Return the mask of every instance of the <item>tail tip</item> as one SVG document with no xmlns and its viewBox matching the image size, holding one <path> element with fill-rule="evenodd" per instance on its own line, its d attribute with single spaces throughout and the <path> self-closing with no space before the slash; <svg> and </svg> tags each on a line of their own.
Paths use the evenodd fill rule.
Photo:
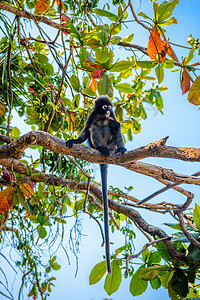
<svg viewBox="0 0 200 300">
<path fill-rule="evenodd" d="M 111 276 L 112 275 L 112 271 L 111 268 L 107 270 L 108 275 Z"/>
</svg>

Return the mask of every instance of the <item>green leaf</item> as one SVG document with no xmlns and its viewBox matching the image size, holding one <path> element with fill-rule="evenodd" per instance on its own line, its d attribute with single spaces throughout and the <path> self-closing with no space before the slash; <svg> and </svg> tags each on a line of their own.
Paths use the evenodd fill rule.
<svg viewBox="0 0 200 300">
<path fill-rule="evenodd" d="M 180 224 L 181 223 L 162 223 L 165 225 L 169 227 L 177 230 L 182 231 Z"/>
<path fill-rule="evenodd" d="M 170 69 L 174 67 L 174 61 L 172 60 L 166 60 L 166 61 L 162 63 L 162 66 L 165 68 Z"/>
<path fill-rule="evenodd" d="M 80 33 L 79 32 L 69 20 L 67 18 L 66 22 L 66 26 L 67 30 L 70 34 L 72 36 L 80 41 L 81 37 Z"/>
<path fill-rule="evenodd" d="M 114 257 L 117 257 L 118 253 L 119 254 L 128 248 L 129 245 L 127 245 L 129 244 L 125 245 L 115 250 L 115 253 Z"/>
<path fill-rule="evenodd" d="M 105 25 L 100 25 L 96 26 L 96 35 L 98 39 L 99 40 L 100 40 L 102 44 L 106 44 L 108 40 L 108 38 L 110 34 L 110 29 L 108 25 L 109 24 L 103 24 Z"/>
<path fill-rule="evenodd" d="M 171 17 L 172 14 L 174 9 L 179 2 L 179 0 L 169 0 L 161 3 L 158 7 L 156 13 L 156 19 L 157 23 L 161 25 L 166 20 Z"/>
<path fill-rule="evenodd" d="M 117 44 L 121 41 L 121 37 L 117 36 L 113 36 L 110 41 L 111 43 L 115 45 L 116 44 Z"/>
<path fill-rule="evenodd" d="M 74 75 L 72 75 L 70 79 L 70 82 L 73 89 L 77 92 L 79 92 L 80 88 L 80 82 L 78 77 Z"/>
<path fill-rule="evenodd" d="M 163 80 L 164 76 L 164 70 L 162 66 L 160 65 L 158 65 L 155 69 L 156 74 L 158 81 L 159 85 Z"/>
<path fill-rule="evenodd" d="M 107 62 L 110 57 L 109 56 L 108 48 L 107 47 L 103 47 L 100 49 L 95 51 L 96 59 L 96 61 L 100 62 L 98 63 L 103 63 Z"/>
<path fill-rule="evenodd" d="M 140 16 L 146 19 L 153 20 L 145 14 L 146 13 L 141 12 L 137 14 L 139 15 L 137 16 Z"/>
<path fill-rule="evenodd" d="M 162 97 L 159 92 L 156 92 L 155 97 L 155 103 L 157 108 L 161 113 L 161 111 L 163 107 L 163 101 Z"/>
<path fill-rule="evenodd" d="M 101 78 L 97 85 L 98 89 L 99 95 L 108 95 L 111 99 L 113 95 L 113 88 L 111 80 L 108 75 L 104 74 Z"/>
<path fill-rule="evenodd" d="M 131 85 L 127 83 L 121 83 L 119 84 L 118 84 L 114 87 L 117 89 L 121 92 L 126 93 L 133 93 L 134 90 L 133 89 Z"/>
<path fill-rule="evenodd" d="M 126 37 L 121 40 L 126 43 L 130 43 L 134 36 L 134 33 L 131 34 Z"/>
<path fill-rule="evenodd" d="M 149 262 L 151 264 L 155 264 L 160 263 L 161 259 L 161 258 L 160 254 L 156 251 L 152 253 L 151 252 L 149 259 L 148 263 Z"/>
<path fill-rule="evenodd" d="M 143 281 L 140 277 L 140 273 L 143 268 L 143 266 L 141 266 L 132 277 L 130 284 L 130 291 L 133 296 L 135 296 L 140 295 L 146 291 L 148 285 L 148 281 L 144 280 Z"/>
<path fill-rule="evenodd" d="M 157 289 L 156 290 L 160 288 L 161 284 L 161 282 L 159 278 L 160 277 L 156 277 L 156 278 L 150 281 L 150 283 L 153 289 Z"/>
<path fill-rule="evenodd" d="M 80 57 L 79 55 L 80 63 L 82 66 L 84 64 L 87 57 L 87 50 L 85 48 L 81 48 L 80 51 L 80 55 L 79 53 Z"/>
<path fill-rule="evenodd" d="M 167 266 L 163 265 L 165 266 L 155 266 L 141 269 L 140 276 L 141 279 L 146 280 L 152 280 L 156 278 L 158 276 L 162 276 L 166 272 L 170 272 L 174 269 L 171 267 Z"/>
<path fill-rule="evenodd" d="M 89 284 L 91 285 L 97 283 L 105 274 L 107 269 L 106 264 L 106 260 L 103 261 L 95 265 L 90 274 L 89 279 Z"/>
<path fill-rule="evenodd" d="M 59 270 L 60 269 L 60 265 L 56 262 L 56 256 L 53 256 L 53 257 L 49 262 L 53 270 Z"/>
<path fill-rule="evenodd" d="M 172 17 L 166 21 L 163 23 L 162 22 L 162 26 L 174 24 L 178 24 L 178 22 L 176 18 L 174 17 Z"/>
<path fill-rule="evenodd" d="M 149 258 L 150 254 L 150 252 L 147 247 L 142 253 L 142 258 L 144 262 L 147 262 Z"/>
<path fill-rule="evenodd" d="M 94 11 L 96 14 L 100 16 L 109 18 L 111 21 L 116 21 L 118 20 L 118 16 L 106 10 L 98 9 L 96 8 Z"/>
<path fill-rule="evenodd" d="M 172 259 L 169 253 L 168 252 L 168 251 L 164 243 L 163 242 L 159 242 L 159 245 L 156 244 L 156 247 L 158 252 L 164 260 L 169 261 L 173 260 Z"/>
<path fill-rule="evenodd" d="M 47 236 L 47 232 L 44 226 L 40 225 L 38 225 L 37 230 L 38 233 L 40 238 L 43 239 Z"/>
<path fill-rule="evenodd" d="M 90 39 L 87 41 L 86 40 L 86 45 L 93 49 L 98 48 L 101 46 L 100 42 L 96 39 L 92 38 Z"/>
<path fill-rule="evenodd" d="M 133 67 L 133 62 L 129 61 L 121 60 L 123 61 L 119 61 L 114 64 L 110 69 L 111 72 L 118 72 L 126 70 L 128 68 Z"/>
<path fill-rule="evenodd" d="M 20 135 L 20 131 L 17 127 L 13 127 L 12 129 L 11 136 L 12 138 L 17 139 Z"/>
<path fill-rule="evenodd" d="M 79 107 L 80 101 L 80 94 L 76 94 L 73 98 L 72 104 L 72 108 L 75 109 L 77 109 Z"/>
<path fill-rule="evenodd" d="M 111 263 L 112 275 L 107 275 L 105 281 L 104 288 L 108 295 L 110 295 L 114 293 L 114 292 L 118 290 L 121 283 L 122 276 L 121 274 L 121 270 L 118 261 L 112 261 Z"/>
<path fill-rule="evenodd" d="M 118 23 L 114 30 L 113 29 L 112 35 L 117 35 L 121 30 L 121 23 Z M 112 23 L 110 26 L 110 30 L 112 30 L 115 25 L 115 23 Z"/>
<path fill-rule="evenodd" d="M 148 68 L 146 69 L 151 68 L 155 68 L 153 67 L 157 64 L 156 63 L 155 61 L 138 61 L 136 62 L 138 67 L 143 68 Z"/>
<path fill-rule="evenodd" d="M 188 248 L 188 252 L 189 252 L 187 256 L 188 261 L 191 262 L 196 263 L 194 262 L 199 262 L 200 260 L 200 249 L 195 246 L 192 244 L 190 244 Z"/>
<path fill-rule="evenodd" d="M 187 277 L 183 271 L 179 269 L 176 271 L 175 271 L 171 280 L 171 286 L 172 288 L 179 296 L 186 297 L 189 291 L 188 281 Z"/>
<path fill-rule="evenodd" d="M 160 281 L 161 281 L 161 285 L 167 289 L 168 288 L 168 284 L 172 277 L 175 271 L 175 269 L 172 270 L 168 272 L 166 272 L 162 275 L 159 275 Z"/>
<path fill-rule="evenodd" d="M 92 90 L 90 88 L 86 88 L 82 90 L 82 94 L 88 96 L 92 97 L 96 97 L 96 93 Z"/>
<path fill-rule="evenodd" d="M 196 204 L 195 203 L 195 208 L 193 214 L 193 219 L 195 223 L 195 224 L 200 231 L 200 206 Z"/>
<path fill-rule="evenodd" d="M 193 48 L 194 49 L 191 49 L 188 56 L 184 58 L 186 59 L 183 60 L 184 64 L 185 65 L 189 64 L 191 60 L 192 60 L 194 56 L 194 51 L 197 49 Z"/>
<path fill-rule="evenodd" d="M 200 88 L 199 90 L 200 82 L 200 76 L 198 76 L 193 83 L 189 91 L 188 96 L 188 101 L 193 104 L 196 105 L 200 105 Z"/>
</svg>

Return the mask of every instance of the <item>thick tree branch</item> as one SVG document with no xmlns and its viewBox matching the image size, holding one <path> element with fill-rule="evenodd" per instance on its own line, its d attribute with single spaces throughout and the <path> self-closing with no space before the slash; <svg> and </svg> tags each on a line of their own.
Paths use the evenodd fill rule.
<svg viewBox="0 0 200 300">
<path fill-rule="evenodd" d="M 24 135 L 7 145 L 0 146 L 0 158 L 20 158 L 23 154 L 24 150 L 34 145 L 39 145 L 56 153 L 67 155 L 71 155 L 87 161 L 93 163 L 115 164 L 126 168 L 132 171 L 152 177 L 158 180 L 163 179 L 178 183 L 182 183 L 200 185 L 200 178 L 193 176 L 189 176 L 175 173 L 171 170 L 145 163 L 134 161 L 147 157 L 161 157 L 185 160 L 186 161 L 200 161 L 200 148 L 172 147 L 164 145 L 166 138 L 148 145 L 127 152 L 123 154 L 113 154 L 108 157 L 101 155 L 98 151 L 83 145 L 74 145 L 72 149 L 68 149 L 66 146 L 66 142 L 48 133 L 41 131 L 33 131 Z"/>
</svg>

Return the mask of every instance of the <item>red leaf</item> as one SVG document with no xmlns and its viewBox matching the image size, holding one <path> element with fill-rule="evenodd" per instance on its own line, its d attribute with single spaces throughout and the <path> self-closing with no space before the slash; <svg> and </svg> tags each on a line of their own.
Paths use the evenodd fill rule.
<svg viewBox="0 0 200 300">
<path fill-rule="evenodd" d="M 149 40 L 147 50 L 149 57 L 153 60 L 160 61 L 164 61 L 166 57 L 166 53 L 167 51 L 166 47 L 166 43 L 161 40 L 160 33 L 159 33 L 157 28 L 155 26 L 154 28 L 150 33 Z"/>
<path fill-rule="evenodd" d="M 61 15 L 61 24 L 64 26 L 66 26 L 66 22 L 67 18 L 71 23 L 71 19 L 67 16 L 65 15 Z M 66 35 L 70 34 L 69 33 L 66 28 L 66 32 L 65 33 L 64 31 L 62 32 Z"/>
<path fill-rule="evenodd" d="M 184 69 L 182 73 L 182 77 L 181 84 L 182 94 L 184 94 L 188 92 L 190 88 L 190 78 L 186 69 Z"/>
<path fill-rule="evenodd" d="M 127 98 L 129 99 L 132 95 L 133 94 L 127 94 Z"/>
<path fill-rule="evenodd" d="M 92 72 L 92 77 L 95 78 L 99 79 L 104 75 L 105 71 L 101 69 L 97 69 Z"/>
<path fill-rule="evenodd" d="M 8 170 L 4 167 L 1 169 L 3 170 L 3 174 L 2 178 L 6 180 L 8 183 L 12 182 L 10 174 Z"/>
</svg>

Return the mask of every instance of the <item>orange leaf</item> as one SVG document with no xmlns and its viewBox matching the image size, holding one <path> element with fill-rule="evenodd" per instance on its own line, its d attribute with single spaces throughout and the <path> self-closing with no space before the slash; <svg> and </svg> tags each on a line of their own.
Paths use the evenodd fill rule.
<svg viewBox="0 0 200 300">
<path fill-rule="evenodd" d="M 193 104 L 196 105 L 200 105 L 200 76 L 196 78 L 191 87 L 188 94 L 188 101 Z"/>
<path fill-rule="evenodd" d="M 35 8 L 36 12 L 41 13 L 42 13 L 47 10 L 50 4 L 50 0 L 38 0 L 36 3 Z"/>
<path fill-rule="evenodd" d="M 22 183 L 24 184 L 20 184 L 19 187 L 24 195 L 29 198 L 33 196 L 34 195 L 34 191 L 30 184 L 26 183 Z"/>
<path fill-rule="evenodd" d="M 133 94 L 127 94 L 127 98 L 129 99 L 132 95 Z"/>
<path fill-rule="evenodd" d="M 90 89 L 96 93 L 97 85 L 97 84 L 94 78 L 91 76 L 92 81 L 90 85 Z"/>
<path fill-rule="evenodd" d="M 12 205 L 13 193 L 14 193 L 13 189 L 10 188 L 12 187 L 9 187 L 4 190 L 0 191 L 0 213 L 4 213 L 3 212 L 8 210 L 11 206 Z"/>
<path fill-rule="evenodd" d="M 165 42 L 162 41 L 160 35 L 157 28 L 155 26 L 154 29 L 150 32 L 149 40 L 147 50 L 149 57 L 153 60 L 160 61 L 164 61 L 166 57 L 166 51 Z"/>
<path fill-rule="evenodd" d="M 181 84 L 182 94 L 184 94 L 188 92 L 190 88 L 190 78 L 186 69 L 184 69 L 182 73 L 182 77 Z"/>
<path fill-rule="evenodd" d="M 5 107 L 1 101 L 0 102 L 0 117 L 2 117 L 5 113 Z"/>
</svg>

